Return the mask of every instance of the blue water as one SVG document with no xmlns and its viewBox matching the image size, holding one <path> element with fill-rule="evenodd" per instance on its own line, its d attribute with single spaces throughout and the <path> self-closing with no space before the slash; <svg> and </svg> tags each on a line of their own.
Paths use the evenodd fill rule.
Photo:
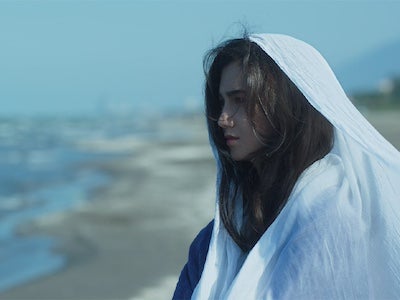
<svg viewBox="0 0 400 300">
<path fill-rule="evenodd" d="M 16 286 L 43 275 L 51 273 L 63 268 L 66 262 L 66 258 L 54 252 L 58 242 L 55 238 L 44 236 L 35 236 L 23 237 L 16 235 L 16 229 L 22 224 L 55 213 L 71 209 L 81 203 L 88 200 L 88 193 L 93 189 L 107 183 L 110 179 L 107 175 L 93 169 L 77 168 L 84 163 L 114 159 L 130 153 L 117 153 L 92 151 L 84 150 L 78 146 L 80 142 L 96 139 L 111 139 L 134 134 L 138 136 L 155 136 L 154 132 L 144 124 L 131 119 L 113 119 L 107 118 L 74 119 L 38 118 L 16 118 L 0 119 L 0 292 Z"/>
</svg>

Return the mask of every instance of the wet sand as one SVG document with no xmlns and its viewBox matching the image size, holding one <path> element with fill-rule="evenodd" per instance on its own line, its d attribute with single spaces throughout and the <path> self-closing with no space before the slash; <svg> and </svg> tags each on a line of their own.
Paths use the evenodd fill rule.
<svg viewBox="0 0 400 300">
<path fill-rule="evenodd" d="M 67 267 L 59 272 L 46 277 L 39 278 L 0 294 L 0 299 L 170 299 L 180 270 L 186 260 L 189 244 L 199 230 L 212 219 L 215 195 L 215 167 L 202 118 L 196 118 L 191 120 L 178 120 L 187 130 L 189 137 L 183 141 L 165 142 L 145 142 L 134 138 L 121 140 L 119 145 L 114 141 L 109 144 L 105 141 L 92 142 L 82 146 L 102 151 L 118 151 L 118 147 L 122 149 L 134 148 L 135 154 L 109 162 L 100 162 L 79 167 L 101 170 L 107 173 L 113 178 L 111 183 L 93 192 L 88 202 L 72 211 L 46 217 L 21 227 L 20 234 L 38 234 L 58 237 L 61 243 L 56 252 L 66 255 L 68 262 Z"/>
<path fill-rule="evenodd" d="M 42 277 L 1 294 L 0 299 L 170 299 L 181 268 L 186 260 L 189 244 L 199 230 L 212 218 L 214 206 L 215 183 L 215 168 L 208 142 L 204 125 L 201 119 L 178 121 L 192 133 L 191 138 L 181 142 L 171 142 L 155 143 L 139 141 L 133 139 L 110 143 L 106 141 L 84 145 L 96 149 L 134 148 L 136 154 L 107 163 L 101 162 L 80 167 L 100 169 L 111 175 L 113 179 L 111 183 L 93 192 L 88 202 L 75 210 L 70 212 L 49 216 L 21 228 L 21 234 L 44 234 L 57 237 L 60 241 L 58 252 L 67 256 L 68 266 L 61 271 L 46 277 Z M 373 125 L 400 150 L 400 112 L 381 112 L 367 114 Z"/>
</svg>

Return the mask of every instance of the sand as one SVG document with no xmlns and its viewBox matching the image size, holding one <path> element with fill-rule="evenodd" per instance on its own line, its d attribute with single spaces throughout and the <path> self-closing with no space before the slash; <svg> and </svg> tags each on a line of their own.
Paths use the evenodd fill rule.
<svg viewBox="0 0 400 300">
<path fill-rule="evenodd" d="M 186 261 L 188 248 L 198 231 L 212 219 L 215 199 L 215 167 L 202 118 L 175 120 L 187 129 L 189 137 L 182 141 L 151 142 L 141 141 L 134 137 L 112 142 L 102 141 L 92 141 L 80 146 L 99 151 L 115 151 L 133 148 L 135 154 L 108 162 L 99 162 L 81 166 L 80 168 L 94 168 L 108 173 L 113 179 L 111 183 L 93 192 L 88 202 L 72 211 L 45 217 L 22 227 L 19 232 L 26 235 L 43 234 L 57 237 L 61 241 L 57 252 L 67 255 L 68 263 L 67 267 L 61 271 L 46 277 L 38 278 L 28 283 L 0 294 L 0 299 L 170 299 L 177 281 L 180 270 Z"/>
<path fill-rule="evenodd" d="M 46 277 L 42 277 L 8 291 L 0 295 L 2 299 L 170 299 L 181 268 L 186 260 L 188 247 L 195 235 L 213 217 L 215 188 L 215 167 L 207 140 L 205 128 L 202 119 L 177 119 L 175 126 L 185 126 L 192 136 L 184 141 L 147 142 L 131 137 L 118 142 L 94 141 L 81 146 L 92 148 L 97 151 L 118 151 L 118 149 L 132 149 L 135 153 L 124 158 L 105 163 L 101 162 L 80 167 L 102 170 L 111 175 L 113 179 L 111 183 L 93 192 L 88 202 L 72 211 L 46 217 L 21 227 L 20 234 L 46 234 L 59 238 L 60 246 L 57 250 L 68 258 L 68 266 L 61 271 Z M 400 112 L 370 112 L 366 115 L 381 133 L 400 149 Z"/>
</svg>

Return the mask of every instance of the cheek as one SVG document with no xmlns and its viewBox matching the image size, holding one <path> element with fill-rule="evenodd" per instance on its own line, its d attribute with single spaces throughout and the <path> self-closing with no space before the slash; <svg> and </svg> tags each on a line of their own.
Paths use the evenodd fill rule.
<svg viewBox="0 0 400 300">
<path fill-rule="evenodd" d="M 266 138 L 271 135 L 272 127 L 267 119 L 265 115 L 261 114 L 257 114 L 257 115 L 254 120 L 254 128 L 256 132 L 259 137 Z"/>
</svg>

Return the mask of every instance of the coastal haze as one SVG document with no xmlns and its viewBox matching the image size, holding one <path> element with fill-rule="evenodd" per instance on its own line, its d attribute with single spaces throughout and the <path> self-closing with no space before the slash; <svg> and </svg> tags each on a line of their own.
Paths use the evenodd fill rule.
<svg viewBox="0 0 400 300">
<path fill-rule="evenodd" d="M 353 64 L 369 54 L 396 43 L 400 40 L 400 26 L 398 20 L 400 1 L 219 1 L 140 1 L 0 1 L 0 87 L 0 115 L 12 116 L 17 115 L 95 115 L 113 113 L 136 117 L 138 113 L 152 113 L 169 110 L 198 108 L 202 106 L 202 85 L 203 81 L 202 58 L 206 51 L 224 39 L 238 36 L 246 29 L 250 32 L 263 32 L 288 34 L 308 42 L 319 50 L 338 74 L 345 87 L 370 88 L 369 84 L 376 84 L 376 76 L 372 82 L 365 79 L 378 71 L 379 75 L 388 76 L 393 75 L 390 66 L 398 65 L 397 51 L 392 51 L 363 62 L 363 69 Z"/>
<path fill-rule="evenodd" d="M 156 1 L 41 2 L 21 1 L 2 1 L 0 5 L 0 66 L 0 168 L 0 299 L 170 299 L 181 269 L 186 261 L 190 242 L 214 215 L 216 169 L 208 138 L 202 105 L 203 85 L 202 57 L 207 50 L 223 39 L 238 35 L 246 24 L 250 31 L 286 33 L 305 40 L 321 51 L 333 68 L 348 94 L 357 93 L 388 94 L 381 83 L 395 82 L 400 76 L 399 56 L 400 27 L 398 21 L 399 1 L 302 2 L 262 3 L 255 1 L 242 2 Z M 396 148 L 400 150 L 400 112 L 397 105 L 386 105 L 377 111 L 361 104 L 360 111 Z"/>
</svg>

